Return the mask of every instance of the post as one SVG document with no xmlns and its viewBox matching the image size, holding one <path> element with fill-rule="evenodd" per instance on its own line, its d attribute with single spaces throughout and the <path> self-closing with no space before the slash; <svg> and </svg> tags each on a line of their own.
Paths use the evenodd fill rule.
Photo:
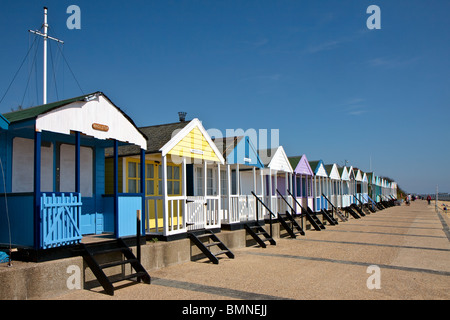
<svg viewBox="0 0 450 320">
<path fill-rule="evenodd" d="M 80 172 L 81 174 L 80 166 L 80 147 L 81 149 L 80 140 L 80 132 L 76 131 L 78 132 L 75 132 L 75 190 L 76 194 L 81 192 L 80 179 Z"/>
<path fill-rule="evenodd" d="M 43 104 L 47 104 L 47 39 L 48 33 L 47 12 L 47 7 L 44 7 L 44 25 L 43 23 L 44 30 L 43 51 L 44 49 L 43 56 Z"/>
<path fill-rule="evenodd" d="M 184 229 L 186 226 L 186 208 L 187 192 L 186 183 L 187 181 L 186 176 L 187 178 L 186 169 L 186 159 L 184 156 L 182 159 L 182 187 L 182 193 L 183 199 L 181 203 L 182 209 L 182 228 Z"/>
<path fill-rule="evenodd" d="M 43 104 L 47 104 L 47 40 L 52 40 L 56 41 L 60 43 L 64 43 L 64 41 L 48 36 L 48 32 L 47 13 L 48 10 L 47 7 L 44 7 L 44 22 L 43 26 L 44 30 L 44 34 L 39 31 L 27 30 L 30 32 L 37 35 L 42 36 L 44 40 L 43 45 Z"/>
<path fill-rule="evenodd" d="M 137 258 L 140 264 L 141 262 L 141 246 L 140 242 L 141 234 L 141 210 L 137 210 L 137 219 L 136 224 L 137 222 L 136 229 L 136 240 L 137 254 Z"/>
<path fill-rule="evenodd" d="M 166 237 L 168 234 L 169 229 L 168 208 L 168 203 L 167 182 L 167 158 L 166 156 L 162 156 L 162 178 L 163 190 L 162 194 L 163 198 L 163 232 Z"/>
<path fill-rule="evenodd" d="M 35 249 L 39 249 L 41 244 L 41 216 L 40 218 L 41 210 L 40 204 L 41 202 L 41 194 L 40 190 L 41 180 L 41 132 L 35 130 L 34 137 L 34 200 L 34 231 L 34 245 Z"/>
<path fill-rule="evenodd" d="M 231 189 L 232 191 L 231 184 L 231 171 L 230 164 L 226 164 L 227 186 L 227 205 L 228 203 L 227 210 L 228 211 L 227 213 L 228 221 L 226 222 L 230 223 L 235 222 L 233 218 L 232 217 L 231 197 Z"/>
<path fill-rule="evenodd" d="M 145 177 L 146 179 L 146 175 L 145 168 L 146 170 L 145 157 L 145 150 L 141 148 L 140 155 L 140 194 L 141 192 L 142 202 L 141 207 L 144 219 L 146 218 L 146 198 L 145 200 L 146 194 L 146 182 Z M 146 225 L 142 224 L 140 229 L 144 234 L 145 232 L 145 226 Z"/>
<path fill-rule="evenodd" d="M 113 184 L 114 212 L 114 229 L 115 235 L 118 239 L 119 235 L 119 230 L 118 203 L 118 141 L 114 139 L 113 154 Z"/>
<path fill-rule="evenodd" d="M 240 173 L 239 171 L 240 167 L 238 162 L 236 165 L 236 194 L 238 197 L 239 200 L 240 192 Z"/>
</svg>

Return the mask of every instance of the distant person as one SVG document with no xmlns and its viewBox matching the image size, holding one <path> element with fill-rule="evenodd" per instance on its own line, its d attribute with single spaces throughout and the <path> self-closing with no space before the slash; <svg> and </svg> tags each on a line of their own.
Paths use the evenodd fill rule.
<svg viewBox="0 0 450 320">
<path fill-rule="evenodd" d="M 430 205 L 431 200 L 431 196 L 429 195 L 428 194 L 427 199 L 428 205 Z"/>
</svg>

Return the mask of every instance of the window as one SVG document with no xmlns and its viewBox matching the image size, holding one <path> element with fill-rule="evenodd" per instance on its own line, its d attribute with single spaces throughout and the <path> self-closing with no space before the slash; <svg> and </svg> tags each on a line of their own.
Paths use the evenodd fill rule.
<svg viewBox="0 0 450 320">
<path fill-rule="evenodd" d="M 167 165 L 167 191 L 168 195 L 181 195 L 181 183 L 180 166 L 172 165 Z"/>
<path fill-rule="evenodd" d="M 214 184 L 213 173 L 213 169 L 207 169 L 207 195 L 213 195 L 214 193 Z"/>
<path fill-rule="evenodd" d="M 301 176 L 301 195 L 302 197 L 306 197 L 307 195 L 307 178 L 303 176 Z"/>
<path fill-rule="evenodd" d="M 196 176 L 196 196 L 203 195 L 203 171 L 201 167 L 197 167 L 195 168 Z"/>
<path fill-rule="evenodd" d="M 157 196 L 162 195 L 163 188 L 162 181 L 162 165 L 154 161 L 146 161 L 145 175 L 146 193 L 147 196 Z M 127 161 L 127 175 L 126 179 L 127 183 L 127 193 L 140 193 L 140 161 L 137 159 L 129 158 Z M 181 165 L 167 164 L 167 191 L 168 195 L 181 195 Z"/>
<path fill-rule="evenodd" d="M 140 191 L 140 164 L 138 160 L 136 159 L 127 159 L 127 192 L 132 193 L 139 193 Z"/>
<path fill-rule="evenodd" d="M 225 170 L 221 170 L 220 173 L 220 178 L 221 184 L 220 182 L 221 190 L 221 195 L 227 195 L 228 191 L 227 190 L 227 181 L 226 172 Z"/>
</svg>

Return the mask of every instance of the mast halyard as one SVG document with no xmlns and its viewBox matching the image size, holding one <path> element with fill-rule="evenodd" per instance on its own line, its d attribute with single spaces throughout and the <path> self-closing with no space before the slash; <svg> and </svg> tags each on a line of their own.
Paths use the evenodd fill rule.
<svg viewBox="0 0 450 320">
<path fill-rule="evenodd" d="M 39 31 L 27 30 L 30 32 L 37 35 L 42 36 L 44 40 L 43 45 L 43 51 L 44 49 L 43 56 L 43 104 L 47 104 L 47 39 L 48 39 L 64 44 L 64 41 L 58 39 L 53 37 L 48 36 L 48 27 L 49 27 L 47 19 L 47 14 L 48 8 L 44 6 L 44 22 L 43 26 L 44 30 L 44 34 Z"/>
</svg>

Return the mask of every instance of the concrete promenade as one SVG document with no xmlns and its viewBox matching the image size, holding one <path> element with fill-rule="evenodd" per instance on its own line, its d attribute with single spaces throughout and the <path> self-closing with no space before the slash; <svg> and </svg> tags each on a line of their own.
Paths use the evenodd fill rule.
<svg viewBox="0 0 450 320">
<path fill-rule="evenodd" d="M 152 279 L 152 285 L 126 283 L 111 296 L 102 293 L 101 287 L 88 290 L 77 290 L 52 298 L 64 300 L 205 300 L 272 300 L 287 299 L 302 300 L 306 299 L 373 300 L 450 300 L 450 246 L 449 217 L 436 214 L 433 204 L 428 206 L 426 201 L 415 201 L 409 206 L 402 205 L 376 212 L 359 219 L 351 219 L 336 226 L 328 226 L 322 231 L 307 230 L 306 236 L 299 236 L 295 239 L 285 238 L 276 239 L 278 245 L 265 248 L 249 247 L 234 249 L 235 260 L 223 256 L 218 265 L 213 265 L 205 259 L 174 265 L 149 272 Z"/>
</svg>

